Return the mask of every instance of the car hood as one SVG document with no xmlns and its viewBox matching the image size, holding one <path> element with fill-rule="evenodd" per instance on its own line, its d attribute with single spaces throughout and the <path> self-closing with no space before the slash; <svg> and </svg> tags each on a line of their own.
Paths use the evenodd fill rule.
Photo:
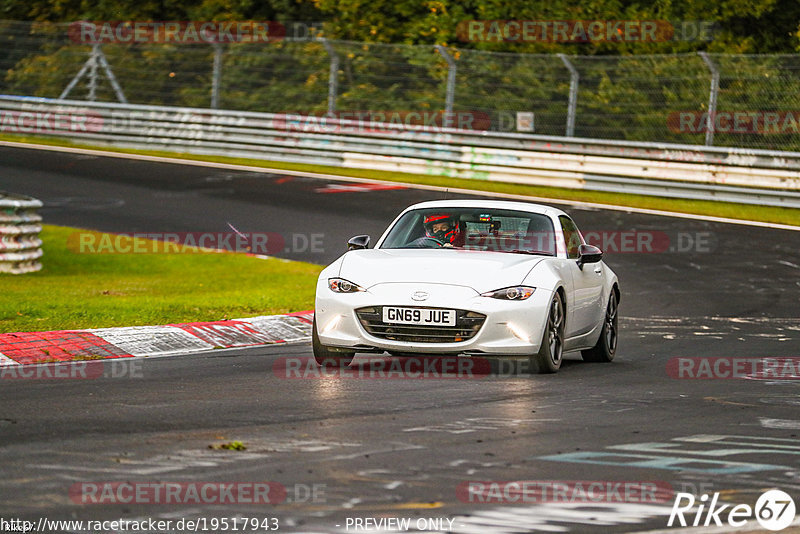
<svg viewBox="0 0 800 534">
<path fill-rule="evenodd" d="M 339 276 L 368 289 L 376 284 L 387 283 L 437 283 L 471 287 L 479 293 L 520 284 L 535 265 L 544 260 L 546 256 L 477 251 L 429 249 L 369 249 L 349 252 L 343 256 Z"/>
</svg>

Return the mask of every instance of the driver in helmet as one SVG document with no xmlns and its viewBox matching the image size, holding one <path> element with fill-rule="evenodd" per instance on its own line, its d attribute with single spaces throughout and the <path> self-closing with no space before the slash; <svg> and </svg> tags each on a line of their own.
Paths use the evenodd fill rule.
<svg viewBox="0 0 800 534">
<path fill-rule="evenodd" d="M 449 214 L 432 214 L 424 217 L 423 224 L 427 237 L 435 239 L 442 242 L 444 247 L 450 247 L 457 246 L 457 238 L 460 237 L 460 231 L 457 222 L 453 216 Z"/>
</svg>

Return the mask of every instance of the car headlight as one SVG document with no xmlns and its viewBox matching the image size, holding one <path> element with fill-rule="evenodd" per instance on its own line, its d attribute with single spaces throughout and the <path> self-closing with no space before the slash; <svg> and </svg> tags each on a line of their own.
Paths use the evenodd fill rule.
<svg viewBox="0 0 800 534">
<path fill-rule="evenodd" d="M 506 300 L 526 300 L 534 293 L 535 289 L 534 287 L 522 286 L 514 286 L 512 287 L 504 288 L 484 293 L 480 296 Z"/>
<path fill-rule="evenodd" d="M 339 293 L 353 293 L 358 292 L 365 291 L 365 289 L 347 280 L 340 278 L 329 278 L 328 281 L 329 289 L 334 292 Z"/>
</svg>

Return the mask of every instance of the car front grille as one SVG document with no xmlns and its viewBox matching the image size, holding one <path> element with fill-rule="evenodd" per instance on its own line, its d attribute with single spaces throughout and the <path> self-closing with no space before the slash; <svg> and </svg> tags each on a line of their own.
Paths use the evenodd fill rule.
<svg viewBox="0 0 800 534">
<path fill-rule="evenodd" d="M 482 326 L 486 318 L 485 315 L 465 310 L 456 310 L 456 325 L 451 327 L 447 326 L 439 326 L 388 324 L 383 322 L 383 308 L 379 306 L 356 309 L 356 313 L 360 322 L 369 334 L 376 337 L 395 341 L 425 343 L 449 343 L 466 341 L 475 336 Z"/>
</svg>

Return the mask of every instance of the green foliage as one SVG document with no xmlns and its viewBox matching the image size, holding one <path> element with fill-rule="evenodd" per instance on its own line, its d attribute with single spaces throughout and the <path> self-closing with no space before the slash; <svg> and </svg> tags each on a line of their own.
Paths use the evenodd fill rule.
<svg viewBox="0 0 800 534">
<path fill-rule="evenodd" d="M 16 0 L 0 0 L 0 19 L 13 20 L 28 20 L 58 22 L 70 22 L 79 20 L 102 21 L 184 21 L 191 20 L 204 21 L 249 20 L 270 21 L 319 20 L 319 12 L 309 0 L 148 0 L 133 2 L 121 2 L 114 0 L 100 0 L 91 2 L 87 0 L 27 0 L 23 2 Z"/>
<path fill-rule="evenodd" d="M 223 450 L 242 451 L 247 450 L 247 446 L 246 446 L 240 441 L 234 441 L 220 444 L 212 444 L 208 445 L 208 449 L 219 450 Z"/>
<path fill-rule="evenodd" d="M 415 44 L 435 43 L 487 50 L 538 53 L 560 52 L 579 55 L 672 53 L 708 49 L 715 52 L 747 53 L 791 52 L 799 47 L 798 28 L 800 21 L 800 3 L 793 0 L 661 0 L 645 3 L 628 0 L 594 0 L 583 2 L 564 0 L 422 0 L 314 0 L 326 23 L 329 38 L 359 41 Z M 474 43 L 459 41 L 457 26 L 467 20 L 628 20 L 707 21 L 716 23 L 718 30 L 713 41 L 672 41 L 657 43 L 634 43 L 603 42 L 572 44 L 541 42 L 486 42 Z"/>
<path fill-rule="evenodd" d="M 800 4 L 795 0 L 657 0 L 643 3 L 632 0 L 592 0 L 584 2 L 569 0 L 211 0 L 147 0 L 136 2 L 69 0 L 0 0 L 0 19 L 69 22 L 79 20 L 154 20 L 227 20 L 324 21 L 326 37 L 333 39 L 369 42 L 419 44 L 441 44 L 486 50 L 537 53 L 561 52 L 581 55 L 685 52 L 701 49 L 722 53 L 787 53 L 800 49 Z M 471 20 L 627 20 L 714 21 L 719 27 L 713 41 L 672 41 L 661 43 L 608 43 L 563 44 L 544 42 L 473 43 L 459 41 L 458 24 Z"/>
<path fill-rule="evenodd" d="M 278 42 L 267 44 L 236 44 L 226 47 L 222 69 L 223 75 L 220 103 L 221 108 L 286 113 L 309 113 L 322 114 L 327 109 L 326 101 L 328 89 L 329 59 L 322 45 L 316 42 Z"/>
</svg>

